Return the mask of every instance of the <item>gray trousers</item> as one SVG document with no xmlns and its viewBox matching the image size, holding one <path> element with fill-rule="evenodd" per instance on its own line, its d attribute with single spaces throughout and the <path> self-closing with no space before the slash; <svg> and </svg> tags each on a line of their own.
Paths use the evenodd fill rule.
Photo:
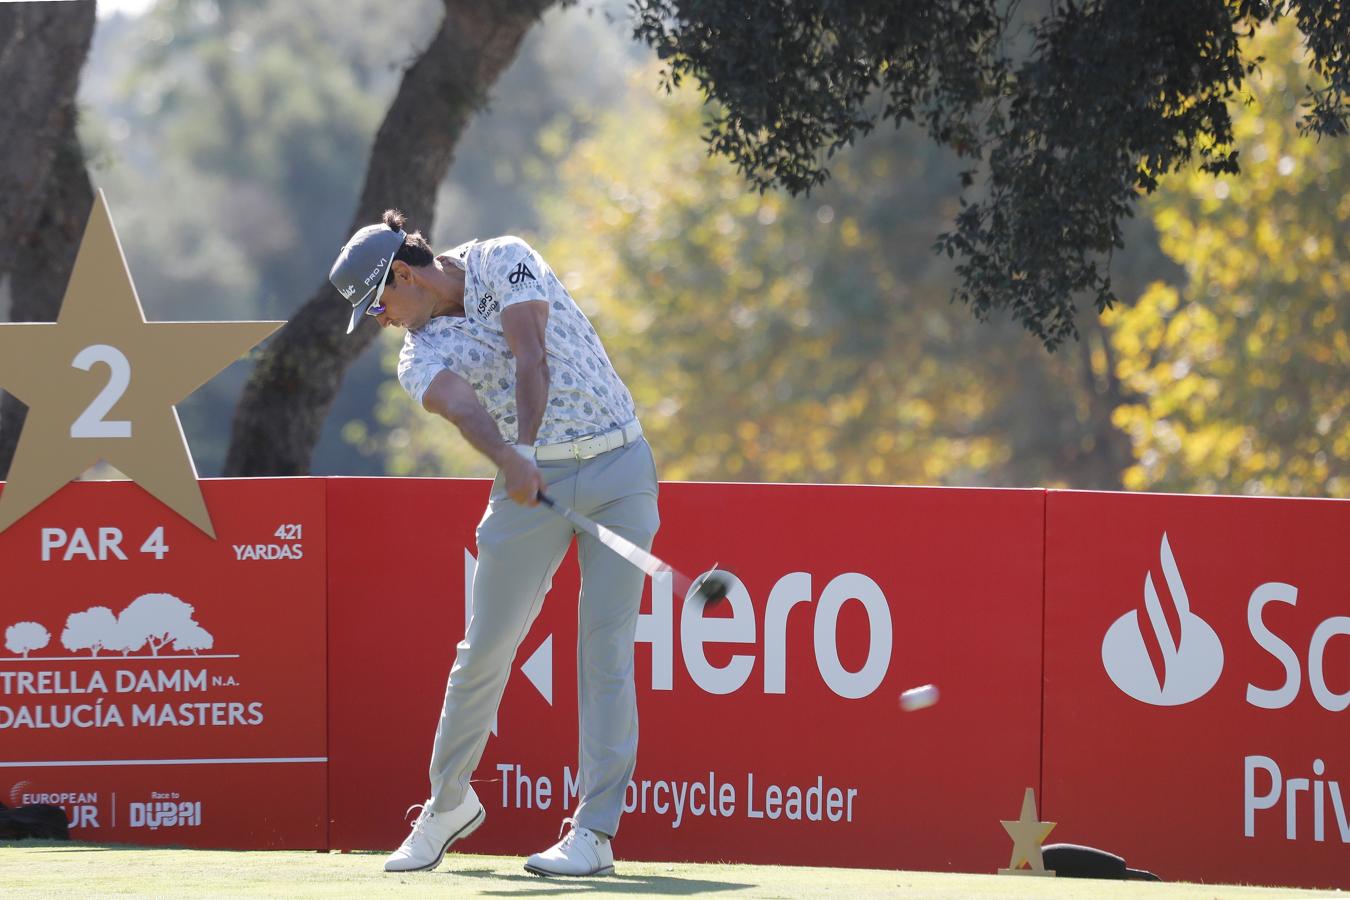
<svg viewBox="0 0 1350 900">
<path fill-rule="evenodd" d="M 541 504 L 533 508 L 514 503 L 506 493 L 499 474 L 477 533 L 478 555 L 468 624 L 450 674 L 430 765 L 431 809 L 445 812 L 462 803 L 472 774 L 481 759 L 517 650 L 538 612 L 575 534 L 582 580 L 578 613 L 579 797 L 573 816 L 578 825 L 613 836 L 617 831 L 627 786 L 636 765 L 638 726 L 633 665 L 635 631 L 645 574 Z M 658 525 L 656 472 L 649 445 L 642 439 L 586 460 L 538 463 L 550 496 L 649 550 Z"/>
</svg>

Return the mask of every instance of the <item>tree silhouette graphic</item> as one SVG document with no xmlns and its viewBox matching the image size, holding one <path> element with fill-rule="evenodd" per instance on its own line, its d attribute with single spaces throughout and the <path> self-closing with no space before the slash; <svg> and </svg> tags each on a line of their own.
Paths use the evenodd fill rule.
<svg viewBox="0 0 1350 900">
<path fill-rule="evenodd" d="M 82 650 L 90 650 L 92 656 L 96 658 L 101 650 L 115 650 L 122 649 L 123 638 L 117 617 L 108 607 L 96 606 L 84 611 L 70 614 L 61 635 L 61 644 L 72 653 Z"/>
<path fill-rule="evenodd" d="M 196 656 L 200 650 L 208 650 L 212 648 L 214 643 L 214 636 L 196 623 L 192 622 L 183 633 L 175 637 L 173 643 L 173 650 L 190 650 Z"/>
<path fill-rule="evenodd" d="M 50 634 L 46 628 L 39 623 L 28 621 L 14 623 L 6 629 L 6 649 L 26 659 L 30 651 L 45 648 L 50 640 Z"/>
<path fill-rule="evenodd" d="M 213 644 L 213 637 L 193 619 L 194 607 L 171 594 L 163 593 L 148 593 L 137 598 L 118 615 L 118 630 L 124 653 L 140 649 L 148 644 L 152 655 L 157 657 L 159 649 L 169 642 L 182 642 L 183 649 L 207 649 Z"/>
</svg>

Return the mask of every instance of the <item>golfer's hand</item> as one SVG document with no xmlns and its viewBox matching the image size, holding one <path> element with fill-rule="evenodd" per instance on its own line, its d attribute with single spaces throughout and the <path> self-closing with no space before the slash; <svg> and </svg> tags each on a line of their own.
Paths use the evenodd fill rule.
<svg viewBox="0 0 1350 900">
<path fill-rule="evenodd" d="M 538 494 L 544 489 L 545 485 L 542 475 L 534 462 L 511 451 L 502 468 L 507 493 L 517 503 L 531 507 L 538 505 Z"/>
</svg>

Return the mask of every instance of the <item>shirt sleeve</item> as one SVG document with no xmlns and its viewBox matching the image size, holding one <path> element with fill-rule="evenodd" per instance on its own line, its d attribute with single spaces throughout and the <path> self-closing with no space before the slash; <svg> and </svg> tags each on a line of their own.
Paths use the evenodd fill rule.
<svg viewBox="0 0 1350 900">
<path fill-rule="evenodd" d="M 428 348 L 417 343 L 411 335 L 407 335 L 399 356 L 397 375 L 399 382 L 415 403 L 420 407 L 426 391 L 436 376 L 447 367 L 439 360 L 435 359 Z"/>
<path fill-rule="evenodd" d="M 499 300 L 502 308 L 526 301 L 547 299 L 543 281 L 547 271 L 542 259 L 527 243 L 518 237 L 509 236 L 502 239 L 498 245 L 491 250 L 487 263 L 489 288 Z"/>
</svg>

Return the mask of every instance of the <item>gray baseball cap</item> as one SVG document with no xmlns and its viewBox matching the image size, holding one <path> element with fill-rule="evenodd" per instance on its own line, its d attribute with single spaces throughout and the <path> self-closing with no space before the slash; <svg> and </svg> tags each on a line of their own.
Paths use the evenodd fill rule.
<svg viewBox="0 0 1350 900">
<path fill-rule="evenodd" d="M 397 251 L 404 243 L 407 234 L 401 230 L 396 231 L 383 224 L 374 224 L 362 228 L 355 233 L 341 250 L 330 271 L 329 280 L 354 307 L 347 333 L 352 333 L 369 308 L 378 302 L 385 286 L 387 274 Z"/>
</svg>

